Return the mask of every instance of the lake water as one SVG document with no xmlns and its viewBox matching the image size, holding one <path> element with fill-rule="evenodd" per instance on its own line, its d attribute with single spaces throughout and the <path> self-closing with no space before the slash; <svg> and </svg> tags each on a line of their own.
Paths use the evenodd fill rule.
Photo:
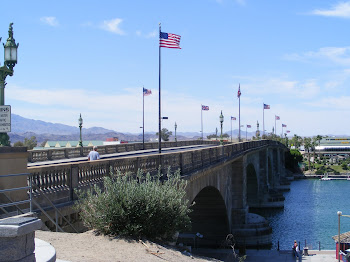
<svg viewBox="0 0 350 262">
<path fill-rule="evenodd" d="M 335 250 L 335 243 L 331 236 L 338 235 L 338 220 L 337 211 L 341 211 L 345 215 L 350 215 L 350 200 L 349 196 L 350 190 L 350 181 L 344 180 L 321 181 L 317 179 L 307 179 L 305 180 L 298 180 L 291 183 L 290 191 L 284 193 L 285 199 L 284 209 L 263 211 L 259 213 L 268 219 L 273 230 L 272 237 L 272 249 L 277 249 L 277 243 L 279 240 L 280 249 L 285 250 L 290 250 L 294 240 L 300 241 L 301 248 L 305 245 L 305 239 L 307 244 L 312 246 L 312 249 L 318 249 L 320 241 L 321 249 Z M 341 217 L 341 234 L 350 230 L 350 217 Z"/>
</svg>

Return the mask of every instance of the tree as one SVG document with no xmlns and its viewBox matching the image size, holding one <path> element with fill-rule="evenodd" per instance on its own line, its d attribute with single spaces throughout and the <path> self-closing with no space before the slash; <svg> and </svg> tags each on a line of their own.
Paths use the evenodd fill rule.
<svg viewBox="0 0 350 262">
<path fill-rule="evenodd" d="M 23 147 L 24 145 L 22 141 L 18 141 L 16 142 L 15 142 L 13 146 L 16 147 Z"/>
<path fill-rule="evenodd" d="M 213 139 L 211 138 L 216 138 L 217 137 L 216 134 L 210 134 L 212 135 L 208 135 L 207 138 L 209 140 Z"/>
<path fill-rule="evenodd" d="M 311 169 L 310 156 L 310 150 L 312 146 L 311 138 L 309 137 L 305 137 L 304 140 L 304 144 L 305 152 L 307 149 L 308 157 L 308 167 L 309 171 Z"/>
<path fill-rule="evenodd" d="M 33 148 L 37 146 L 37 141 L 35 136 L 33 136 L 30 139 L 26 138 L 24 140 L 24 146 L 28 147 L 28 150 L 32 150 Z"/>
<path fill-rule="evenodd" d="M 10 146 L 10 142 L 9 138 L 10 139 L 7 133 L 0 133 L 0 146 Z"/>
<path fill-rule="evenodd" d="M 169 141 L 169 136 L 172 135 L 172 132 L 167 129 L 168 128 L 163 128 L 161 131 L 161 139 L 164 141 Z M 159 134 L 157 131 L 156 135 L 158 136 Z"/>
</svg>

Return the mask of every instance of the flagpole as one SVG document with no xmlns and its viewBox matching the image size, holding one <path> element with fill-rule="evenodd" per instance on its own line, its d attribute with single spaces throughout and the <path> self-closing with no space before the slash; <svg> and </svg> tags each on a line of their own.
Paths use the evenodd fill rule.
<svg viewBox="0 0 350 262">
<path fill-rule="evenodd" d="M 143 95 L 143 126 L 142 124 L 143 132 L 143 151 L 145 148 L 144 142 L 145 144 L 144 135 L 144 95 L 145 97 L 144 92 L 144 85 L 143 88 L 143 93 L 142 91 Z"/>
<path fill-rule="evenodd" d="M 159 43 L 159 131 L 158 140 L 159 154 L 161 154 L 161 48 Z M 161 23 L 159 23 L 159 36 L 160 38 L 161 28 Z"/>
<path fill-rule="evenodd" d="M 264 122 L 264 102 L 263 104 L 263 135 L 265 135 L 265 131 Z"/>
<path fill-rule="evenodd" d="M 203 106 L 201 103 L 201 127 L 202 141 L 203 144 L 203 121 L 202 114 L 203 110 L 202 106 Z"/>
<path fill-rule="evenodd" d="M 247 124 L 246 126 L 246 142 L 247 140 Z"/>
<path fill-rule="evenodd" d="M 276 134 L 276 114 L 275 116 L 275 136 Z"/>
<path fill-rule="evenodd" d="M 239 98 L 239 131 L 238 142 L 241 142 L 241 132 L 240 117 L 240 94 L 238 98 Z M 240 90 L 240 84 L 239 86 L 239 92 Z"/>
<path fill-rule="evenodd" d="M 283 137 L 283 123 L 282 126 L 282 132 L 281 137 Z"/>
</svg>

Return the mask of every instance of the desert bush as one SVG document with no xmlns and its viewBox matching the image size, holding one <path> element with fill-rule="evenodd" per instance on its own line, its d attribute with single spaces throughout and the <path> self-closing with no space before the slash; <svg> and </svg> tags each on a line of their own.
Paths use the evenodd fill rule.
<svg viewBox="0 0 350 262">
<path fill-rule="evenodd" d="M 178 231 L 184 230 L 190 228 L 190 223 L 188 202 L 185 198 L 186 194 L 185 189 L 186 185 L 186 181 L 180 178 L 180 173 L 178 170 L 172 175 L 169 170 L 165 176 L 159 173 L 155 176 L 151 176 L 149 173 L 145 175 L 142 171 L 139 171 L 136 176 L 131 174 L 123 175 L 119 172 L 115 175 L 111 175 L 104 178 L 104 188 L 102 190 L 96 186 L 88 192 L 78 192 L 79 200 L 76 206 L 80 211 L 80 215 L 85 225 L 104 234 L 153 238 L 157 237 L 168 238 Z"/>
</svg>

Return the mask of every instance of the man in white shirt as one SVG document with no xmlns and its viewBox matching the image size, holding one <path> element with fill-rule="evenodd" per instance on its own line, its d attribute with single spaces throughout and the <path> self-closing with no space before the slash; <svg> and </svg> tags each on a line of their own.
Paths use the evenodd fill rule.
<svg viewBox="0 0 350 262">
<path fill-rule="evenodd" d="M 97 151 L 97 146 L 94 146 L 92 152 L 91 150 L 88 156 L 88 159 L 89 161 L 96 160 L 100 159 L 100 156 L 98 152 Z"/>
</svg>

